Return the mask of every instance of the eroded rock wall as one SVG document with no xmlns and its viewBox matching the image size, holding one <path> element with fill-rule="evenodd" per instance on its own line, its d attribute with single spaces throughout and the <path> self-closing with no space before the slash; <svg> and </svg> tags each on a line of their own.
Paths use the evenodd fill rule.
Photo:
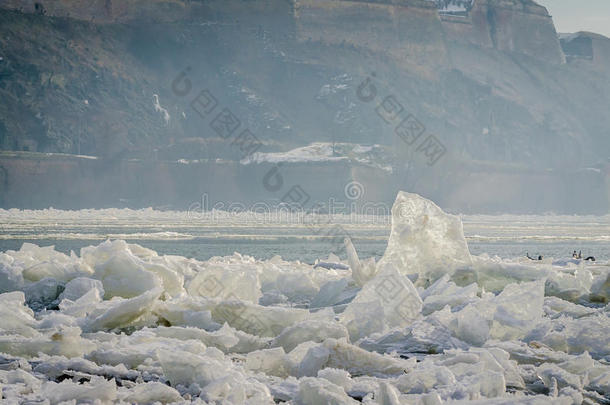
<svg viewBox="0 0 610 405">
<path fill-rule="evenodd" d="M 291 1 L 287 0 L 250 1 L 244 0 L 211 0 L 207 1 L 195 0 L 4 0 L 0 6 L 2 8 L 30 13 L 40 14 L 52 17 L 67 17 L 101 24 L 114 23 L 123 23 L 135 21 L 147 21 L 153 23 L 173 22 L 203 18 L 210 20 L 229 20 L 236 22 L 241 18 L 243 22 L 254 16 L 262 16 L 273 17 L 278 10 L 284 12 L 292 7 Z"/>
<path fill-rule="evenodd" d="M 367 49 L 376 53 L 390 55 L 404 64 L 415 69 L 427 70 L 446 65 L 446 50 L 439 17 L 436 7 L 430 2 L 418 0 L 410 0 L 398 2 L 374 2 L 334 0 L 295 0 L 295 17 L 297 29 L 297 39 L 302 42 L 312 41 L 335 45 L 350 46 Z"/>
<path fill-rule="evenodd" d="M 551 16 L 545 8 L 531 1 L 511 0 L 476 0 L 472 9 L 467 16 L 442 16 L 443 27 L 447 40 L 471 44 L 483 47 L 493 48 L 506 52 L 513 52 L 523 54 L 556 64 L 566 63 Z"/>
<path fill-rule="evenodd" d="M 471 10 L 463 16 L 440 15 L 434 2 L 423 0 L 380 1 L 342 0 L 284 0 L 262 1 L 228 0 L 197 1 L 191 0 L 131 0 L 127 1 L 107 0 L 5 0 L 0 7 L 57 17 L 68 17 L 98 23 L 120 23 L 132 21 L 169 22 L 197 19 L 231 22 L 241 24 L 252 22 L 272 27 L 278 19 L 283 20 L 294 10 L 294 19 L 297 26 L 297 38 L 301 41 L 318 41 L 329 44 L 353 46 L 393 56 L 409 66 L 426 66 L 428 71 L 432 66 L 446 65 L 448 59 L 444 40 L 464 42 L 505 51 L 521 53 L 555 63 L 565 62 L 552 20 L 545 8 L 530 0 L 476 0 Z"/>
</svg>

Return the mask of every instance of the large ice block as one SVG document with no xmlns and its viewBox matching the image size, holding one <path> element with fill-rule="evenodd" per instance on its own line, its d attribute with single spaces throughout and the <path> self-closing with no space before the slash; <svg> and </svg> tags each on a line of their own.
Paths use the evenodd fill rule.
<svg viewBox="0 0 610 405">
<path fill-rule="evenodd" d="M 462 222 L 458 217 L 444 213 L 436 204 L 416 194 L 400 192 L 397 197 L 392 208 L 392 221 L 391 232 L 386 251 L 379 265 L 390 263 L 396 267 L 400 273 L 411 276 L 417 276 L 416 286 L 425 286 L 432 283 L 445 274 L 451 274 L 457 269 L 471 264 L 471 258 L 463 232 Z"/>
</svg>

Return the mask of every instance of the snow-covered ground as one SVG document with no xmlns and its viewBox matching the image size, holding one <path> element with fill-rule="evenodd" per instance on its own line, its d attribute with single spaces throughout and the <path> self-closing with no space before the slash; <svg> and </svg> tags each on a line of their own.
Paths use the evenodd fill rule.
<svg viewBox="0 0 610 405">
<path fill-rule="evenodd" d="M 473 5 L 475 0 L 427 0 L 435 3 L 440 13 L 451 14 L 463 14 L 469 12 Z"/>
<path fill-rule="evenodd" d="M 346 240 L 347 261 L 331 255 L 322 268 L 277 257 L 265 261 L 238 254 L 201 261 L 179 256 L 167 256 L 117 239 L 81 249 L 79 254 L 68 255 L 27 243 L 19 250 L 0 253 L 0 385 L 2 403 L 97 403 L 318 404 L 431 404 L 450 403 L 537 404 L 608 403 L 610 392 L 610 266 L 580 261 L 529 261 L 472 255 L 465 240 L 461 218 L 445 214 L 431 202 L 412 194 L 400 193 L 392 209 L 392 224 L 386 252 L 380 260 L 360 258 L 350 240 Z"/>
<path fill-rule="evenodd" d="M 333 162 L 345 160 L 354 161 L 390 172 L 392 172 L 392 167 L 384 163 L 390 159 L 387 159 L 387 153 L 382 146 L 378 145 L 365 146 L 357 144 L 316 142 L 306 146 L 296 148 L 286 152 L 271 152 L 267 153 L 259 152 L 255 152 L 240 162 L 243 164 L 264 163 L 292 163 L 315 162 Z"/>
</svg>

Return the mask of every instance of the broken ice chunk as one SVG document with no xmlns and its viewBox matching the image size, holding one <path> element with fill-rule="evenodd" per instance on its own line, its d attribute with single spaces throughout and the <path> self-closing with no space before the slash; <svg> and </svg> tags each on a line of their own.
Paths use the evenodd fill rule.
<svg viewBox="0 0 610 405">
<path fill-rule="evenodd" d="M 71 301 L 67 299 L 62 300 L 59 305 L 60 313 L 77 318 L 84 318 L 90 313 L 98 308 L 98 304 L 102 302 L 102 297 L 101 292 L 95 288 L 90 290 L 75 301 Z"/>
<path fill-rule="evenodd" d="M 322 342 L 328 338 L 347 338 L 348 334 L 347 329 L 341 324 L 335 321 L 327 321 L 310 319 L 300 322 L 283 330 L 281 334 L 275 338 L 272 344 L 273 347 L 282 346 L 288 353 L 301 343 L 309 341 L 318 342 Z"/>
<path fill-rule="evenodd" d="M 346 238 L 344 241 L 349 265 L 352 272 L 352 278 L 358 286 L 362 287 L 375 276 L 376 270 L 375 258 L 374 257 L 364 261 L 360 260 L 356 251 L 350 239 Z"/>
<path fill-rule="evenodd" d="M 610 271 L 607 271 L 606 274 L 603 274 L 596 277 L 591 287 L 591 300 L 597 302 L 606 302 L 610 301 Z"/>
<path fill-rule="evenodd" d="M 95 277 L 100 279 L 103 283 L 107 299 L 117 296 L 127 298 L 132 298 L 148 291 L 162 286 L 161 279 L 156 275 L 144 269 L 137 261 L 136 257 L 125 252 L 118 252 L 107 261 L 95 266 Z"/>
<path fill-rule="evenodd" d="M 454 332 L 456 337 L 466 342 L 476 346 L 480 346 L 484 344 L 489 337 L 493 316 L 494 307 L 486 307 L 483 302 L 478 305 L 470 304 L 455 314 L 455 321 Z"/>
<path fill-rule="evenodd" d="M 553 319 L 563 316 L 567 316 L 571 318 L 579 318 L 591 315 L 599 311 L 597 309 L 575 304 L 556 297 L 545 297 L 544 302 L 544 306 L 543 308 L 546 316 Z"/>
<path fill-rule="evenodd" d="M 321 287 L 318 293 L 310 303 L 310 308 L 316 308 L 329 307 L 334 305 L 341 301 L 342 297 L 343 297 L 342 293 L 347 289 L 348 285 L 348 279 L 341 279 L 327 282 Z"/>
<path fill-rule="evenodd" d="M 580 377 L 569 372 L 554 364 L 545 363 L 537 369 L 539 375 L 542 379 L 547 387 L 551 387 L 551 381 L 554 380 L 554 384 L 556 384 L 558 388 L 571 387 L 581 391 L 583 390 L 583 382 Z"/>
<path fill-rule="evenodd" d="M 26 302 L 28 306 L 37 312 L 56 305 L 58 303 L 53 303 L 64 289 L 64 284 L 53 278 L 44 278 L 36 282 L 28 285 L 23 288 L 26 298 Z"/>
<path fill-rule="evenodd" d="M 396 352 L 400 354 L 413 353 L 425 353 L 430 354 L 441 353 L 445 350 L 459 348 L 467 348 L 468 344 L 454 337 L 450 329 L 439 320 L 434 317 L 429 316 L 421 320 L 415 322 L 403 330 L 394 330 L 382 336 L 377 336 L 365 339 L 359 342 L 359 346 L 368 350 L 383 353 L 387 353 Z M 443 312 L 446 311 L 450 314 L 448 306 Z M 440 310 L 434 314 L 441 314 Z"/>
<path fill-rule="evenodd" d="M 595 359 L 606 358 L 610 357 L 610 345 L 608 345 L 608 336 L 610 336 L 610 318 L 606 314 L 598 313 L 593 315 L 577 319 L 571 319 L 566 317 L 562 317 L 538 324 L 523 340 L 526 342 L 540 342 L 555 350 L 562 351 L 571 354 L 580 354 L 586 351 Z"/>
<path fill-rule="evenodd" d="M 475 346 L 481 346 L 490 338 L 501 340 L 513 340 L 521 338 L 543 321 L 544 285 L 544 280 L 533 282 L 509 285 L 497 296 L 486 296 L 482 299 L 477 299 L 462 309 L 452 314 L 453 320 L 449 324 L 456 337 Z"/>
<path fill-rule="evenodd" d="M 94 312 L 88 316 L 83 324 L 83 328 L 88 332 L 103 330 L 108 330 L 116 328 L 126 327 L 152 309 L 152 305 L 156 299 L 162 294 L 162 288 L 157 288 L 146 292 L 134 298 L 128 299 L 117 299 L 111 303 L 111 307 L 105 310 L 101 313 Z"/>
<path fill-rule="evenodd" d="M 490 337 L 501 340 L 512 340 L 524 337 L 532 329 L 542 320 L 544 300 L 544 280 L 533 282 L 509 285 L 496 297 L 492 299 L 492 302 L 497 308 L 494 315 L 494 319 L 490 333 Z"/>
<path fill-rule="evenodd" d="M 61 294 L 59 298 L 62 299 L 68 299 L 72 301 L 75 301 L 93 289 L 99 290 L 99 296 L 104 297 L 104 291 L 102 283 L 98 280 L 82 277 L 78 277 L 68 282 L 65 286 L 64 290 Z"/>
<path fill-rule="evenodd" d="M 401 405 L 400 394 L 398 390 L 391 384 L 385 381 L 379 383 L 379 388 L 375 396 L 379 404 L 386 405 Z"/>
<path fill-rule="evenodd" d="M 582 297 L 588 297 L 593 283 L 593 277 L 590 271 L 584 268 L 576 269 L 573 275 L 562 271 L 555 271 L 550 273 L 546 283 L 545 291 L 547 296 L 555 296 L 571 302 L 576 302 Z"/>
<path fill-rule="evenodd" d="M 0 293 L 14 291 L 20 289 L 24 283 L 24 279 L 22 273 L 23 269 L 17 264 L 15 264 L 15 258 L 4 253 L 0 253 Z"/>
<path fill-rule="evenodd" d="M 360 403 L 349 397 L 346 393 L 344 389 L 336 385 L 325 379 L 309 377 L 306 377 L 300 380 L 299 390 L 295 399 L 295 405 L 316 405 L 320 404 L 337 405 L 356 405 Z"/>
<path fill-rule="evenodd" d="M 323 369 L 327 363 L 330 352 L 323 345 L 308 341 L 300 344 L 286 355 L 285 358 L 286 369 L 289 374 L 296 377 L 311 376 L 315 376 L 319 370 Z"/>
<path fill-rule="evenodd" d="M 323 344 L 330 352 L 326 366 L 327 367 L 342 369 L 347 371 L 352 375 L 393 376 L 400 375 L 406 372 L 412 368 L 416 362 L 415 358 L 407 360 L 367 351 L 349 343 L 344 339 L 327 339 Z"/>
<path fill-rule="evenodd" d="M 123 400 L 129 403 L 145 403 L 149 404 L 161 402 L 162 404 L 183 401 L 183 399 L 178 391 L 164 384 L 157 382 L 150 382 L 143 384 L 138 384 L 126 394 Z"/>
<path fill-rule="evenodd" d="M 334 384 L 339 386 L 343 388 L 347 392 L 352 388 L 353 382 L 350 375 L 347 371 L 339 369 L 330 368 L 326 368 L 318 371 L 317 377 L 326 379 Z"/>
<path fill-rule="evenodd" d="M 398 328 L 403 328 L 419 318 L 422 306 L 422 301 L 416 289 L 408 278 L 396 270 L 392 264 L 386 263 L 373 279 L 369 281 L 348 306 L 341 316 L 341 321 L 348 329 L 351 340 L 355 342 L 364 337 L 369 336 L 374 333 L 384 333 L 387 329 Z"/>
<path fill-rule="evenodd" d="M 397 197 L 392 208 L 392 221 L 391 232 L 386 251 L 379 265 L 390 263 L 394 265 L 400 273 L 407 275 L 418 275 L 416 285 L 426 286 L 446 274 L 452 274 L 457 268 L 471 265 L 471 258 L 463 232 L 462 222 L 458 217 L 444 213 L 436 204 L 418 195 L 404 192 L 400 192 Z"/>
<path fill-rule="evenodd" d="M 0 318 L 3 322 L 0 322 L 0 334 L 16 334 L 29 337 L 33 337 L 40 334 L 35 330 L 37 322 L 34 318 L 34 314 L 32 310 L 25 306 L 25 296 L 23 292 L 19 291 L 15 292 L 0 294 Z"/>
<path fill-rule="evenodd" d="M 4 383 L 13 385 L 17 384 L 20 386 L 19 393 L 22 394 L 27 394 L 38 391 L 41 386 L 41 381 L 33 375 L 26 371 L 22 369 L 14 369 L 16 370 L 6 371 L 0 370 L 0 383 Z M 0 399 L 2 399 L 2 391 L 0 391 Z"/>
<path fill-rule="evenodd" d="M 164 291 L 173 296 L 180 295 L 183 291 L 184 275 L 165 265 L 166 261 L 159 259 L 153 251 L 154 255 L 144 253 L 149 250 L 135 245 L 129 245 L 124 241 L 118 240 L 113 242 L 107 241 L 95 247 L 91 246 L 81 249 L 81 260 L 95 269 L 94 278 L 101 280 L 104 287 L 106 300 L 115 296 L 127 298 L 132 298 L 154 288 L 163 287 Z"/>
<path fill-rule="evenodd" d="M 72 357 L 78 357 L 90 352 L 96 348 L 95 343 L 81 337 L 81 330 L 77 327 L 67 327 L 63 326 L 57 330 L 52 330 L 47 333 L 31 338 L 19 336 L 0 336 L 0 352 L 28 358 L 37 356 L 40 353 L 51 355 L 60 355 Z"/>
<path fill-rule="evenodd" d="M 54 246 L 40 247 L 36 245 L 28 243 L 24 243 L 19 251 L 9 251 L 6 253 L 15 258 L 15 261 L 20 263 L 24 269 L 22 275 L 28 281 L 35 282 L 47 278 L 52 278 L 62 282 L 66 282 L 75 277 L 91 275 L 92 271 L 89 266 L 73 255 L 69 256 L 54 250 Z"/>
<path fill-rule="evenodd" d="M 157 301 L 152 311 L 157 316 L 164 321 L 174 326 L 190 326 L 208 330 L 218 330 L 222 325 L 212 320 L 211 308 L 214 306 L 206 301 L 189 297 L 183 297 L 165 301 Z"/>
<path fill-rule="evenodd" d="M 208 348 L 200 355 L 196 355 L 192 353 L 179 351 L 170 351 L 166 349 L 159 350 L 158 354 L 164 373 L 173 386 L 180 384 L 187 386 L 191 384 L 196 383 L 203 387 L 226 374 L 232 367 L 231 361 L 222 354 L 219 350 L 212 348 Z"/>
<path fill-rule="evenodd" d="M 257 304 L 261 295 L 260 282 L 255 268 L 248 268 L 248 266 L 236 266 L 224 267 L 213 265 L 204 268 L 188 283 L 187 292 L 193 297 L 199 296 L 209 298 L 213 298 L 226 299 L 230 297 L 236 297 L 242 300 Z"/>
<path fill-rule="evenodd" d="M 148 330 L 158 336 L 182 340 L 197 340 L 208 346 L 216 347 L 224 352 L 228 352 L 230 348 L 236 346 L 241 340 L 235 335 L 235 330 L 225 324 L 222 328 L 214 332 L 209 332 L 202 329 L 190 327 L 159 327 Z"/>
<path fill-rule="evenodd" d="M 227 323 L 233 327 L 253 335 L 265 337 L 274 337 L 280 334 L 285 328 L 302 321 L 311 316 L 310 312 L 306 310 L 294 308 L 272 307 L 267 307 L 253 304 L 248 302 L 233 299 L 218 303 L 212 310 L 212 315 L 215 321 L 221 323 Z"/>
<path fill-rule="evenodd" d="M 463 305 L 469 302 L 473 302 L 477 295 L 478 289 L 477 284 L 471 284 L 465 287 L 459 287 L 453 282 L 449 281 L 449 275 L 445 275 L 422 293 L 423 305 L 422 312 L 424 316 L 440 310 L 449 305 L 452 307 Z"/>
<path fill-rule="evenodd" d="M 422 394 L 441 386 L 450 386 L 456 384 L 456 379 L 452 372 L 447 367 L 443 366 L 434 365 L 429 362 L 424 362 L 417 365 L 409 372 L 399 377 L 396 383 L 397 386 L 402 392 L 416 394 Z"/>
<path fill-rule="evenodd" d="M 52 405 L 73 400 L 77 403 L 91 403 L 98 401 L 107 403 L 114 401 L 117 397 L 117 389 L 114 380 L 108 381 L 101 377 L 93 377 L 90 383 L 79 384 L 69 381 L 64 381 L 60 383 L 50 382 L 45 383 L 42 388 L 42 393 L 43 397 L 48 399 Z"/>
<path fill-rule="evenodd" d="M 250 352 L 247 356 L 245 365 L 246 369 L 255 372 L 262 372 L 268 375 L 272 375 L 284 378 L 288 376 L 285 366 L 285 352 L 280 346 L 279 348 L 267 349 Z"/>
</svg>

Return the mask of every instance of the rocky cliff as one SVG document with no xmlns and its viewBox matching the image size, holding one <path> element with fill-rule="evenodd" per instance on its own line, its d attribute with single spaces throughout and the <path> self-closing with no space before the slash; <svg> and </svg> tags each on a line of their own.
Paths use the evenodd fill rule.
<svg viewBox="0 0 610 405">
<path fill-rule="evenodd" d="M 442 28 L 435 5 L 428 1 L 418 0 L 408 0 L 397 2 L 377 2 L 322 0 L 296 0 L 294 16 L 297 26 L 297 40 L 305 43 L 316 42 L 332 46 L 351 46 L 391 58 L 404 68 L 424 75 L 433 68 L 447 65 L 447 50 L 445 46 Z"/>
<path fill-rule="evenodd" d="M 610 39 L 598 34 L 582 32 L 571 34 L 564 34 L 560 35 L 561 46 L 568 60 L 572 63 L 576 63 L 581 65 L 608 73 L 610 70 Z"/>
<path fill-rule="evenodd" d="M 259 138 L 262 152 L 285 151 L 317 141 L 383 145 L 389 152 L 393 175 L 405 180 L 402 188 L 423 187 L 443 198 L 443 187 L 458 184 L 457 169 L 479 171 L 482 163 L 519 170 L 576 170 L 601 164 L 610 156 L 610 68 L 610 39 L 582 33 L 575 42 L 562 35 L 561 42 L 546 9 L 529 0 L 477 0 L 457 10 L 448 4 L 425 0 L 362 1 L 332 0 L 123 0 L 7 0 L 0 4 L 0 145 L 1 149 L 93 155 L 111 162 L 138 160 L 221 159 L 237 163 L 244 155 L 232 140 L 219 135 L 210 124 L 219 110 L 227 107 L 240 123 L 239 131 L 247 129 Z M 447 153 L 434 168 L 418 161 L 416 148 L 397 136 L 397 124 L 406 116 L 414 117 L 423 129 L 441 142 Z M 205 89 L 219 108 L 205 117 L 192 106 Z M 190 91 L 175 91 L 175 78 L 187 79 Z M 374 98 L 362 97 L 363 84 L 375 87 Z"/>
<path fill-rule="evenodd" d="M 555 28 L 552 19 L 545 8 L 530 0 L 476 0 L 469 11 L 463 15 L 458 16 L 450 15 L 442 15 L 443 25 L 447 39 L 451 41 L 465 42 L 485 48 L 493 48 L 501 51 L 521 53 L 554 64 L 565 63 L 565 58 L 561 49 Z"/>
<path fill-rule="evenodd" d="M 99 23 L 116 23 L 132 21 L 137 18 L 149 21 L 166 22 L 180 20 L 187 17 L 191 9 L 190 5 L 186 2 L 178 0 L 132 0 L 128 1 L 106 0 L 4 0 L 2 7 L 26 13 L 45 15 L 51 17 L 64 17 Z"/>
</svg>

